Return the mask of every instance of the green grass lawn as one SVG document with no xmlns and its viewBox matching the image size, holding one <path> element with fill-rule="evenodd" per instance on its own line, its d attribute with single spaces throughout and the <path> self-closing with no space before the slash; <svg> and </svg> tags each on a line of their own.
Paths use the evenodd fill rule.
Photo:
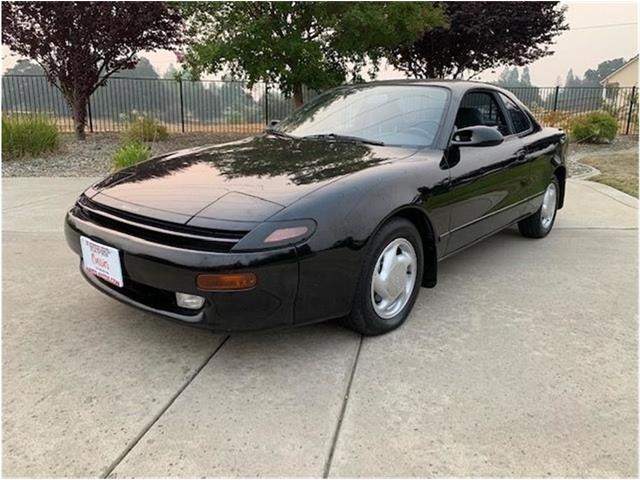
<svg viewBox="0 0 640 480">
<path fill-rule="evenodd" d="M 602 174 L 589 178 L 590 180 L 605 184 L 638 198 L 638 155 L 630 153 L 612 153 L 608 154 L 598 154 L 581 159 L 580 162 L 597 168 Z"/>
</svg>

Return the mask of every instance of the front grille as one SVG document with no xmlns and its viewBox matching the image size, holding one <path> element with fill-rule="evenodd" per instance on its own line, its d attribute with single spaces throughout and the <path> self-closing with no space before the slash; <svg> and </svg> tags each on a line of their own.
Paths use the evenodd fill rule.
<svg viewBox="0 0 640 480">
<path fill-rule="evenodd" d="M 78 217 L 96 224 L 105 228 L 120 232 L 156 243 L 190 249 L 220 252 L 229 252 L 249 231 L 210 229 L 176 224 L 125 212 L 98 204 L 83 195 L 78 201 L 75 207 L 75 213 Z"/>
</svg>

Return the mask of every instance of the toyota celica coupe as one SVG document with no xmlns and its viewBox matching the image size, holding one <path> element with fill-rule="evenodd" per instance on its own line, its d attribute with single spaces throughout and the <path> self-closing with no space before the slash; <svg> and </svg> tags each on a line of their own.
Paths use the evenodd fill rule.
<svg viewBox="0 0 640 480">
<path fill-rule="evenodd" d="M 365 336 L 385 333 L 401 325 L 409 315 L 421 287 L 436 287 L 439 261 L 515 223 L 526 238 L 543 238 L 550 232 L 565 195 L 567 135 L 560 129 L 542 127 L 513 93 L 486 84 L 464 81 L 413 81 L 403 80 L 344 86 L 323 93 L 280 122 L 273 121 L 263 134 L 231 143 L 193 148 L 163 155 L 119 171 L 86 189 L 65 218 L 67 244 L 79 255 L 82 275 L 97 289 L 129 305 L 186 323 L 219 331 L 235 331 L 299 325 L 337 318 Z"/>
</svg>

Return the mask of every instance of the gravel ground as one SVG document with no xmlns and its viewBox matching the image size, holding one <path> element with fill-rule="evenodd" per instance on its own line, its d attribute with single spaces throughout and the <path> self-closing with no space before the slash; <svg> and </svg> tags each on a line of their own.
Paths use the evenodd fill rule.
<svg viewBox="0 0 640 480">
<path fill-rule="evenodd" d="M 578 144 L 572 143 L 569 147 L 569 155 L 567 161 L 567 166 L 570 177 L 578 177 L 587 176 L 595 172 L 593 168 L 587 165 L 580 163 L 580 159 L 593 155 L 622 152 L 631 151 L 635 150 L 637 156 L 638 148 L 638 136 L 629 135 L 617 137 L 611 144 Z"/>
<path fill-rule="evenodd" d="M 62 149 L 56 153 L 33 158 L 6 160 L 2 161 L 2 177 L 27 177 L 36 176 L 69 177 L 99 176 L 108 174 L 111 169 L 111 157 L 120 144 L 120 137 L 116 134 L 90 134 L 85 142 L 76 142 L 71 135 L 64 134 Z M 579 163 L 579 159 L 589 155 L 608 152 L 638 149 L 638 136 L 617 137 L 611 144 L 602 145 L 578 144 L 570 144 L 570 153 L 567 163 L 570 177 L 586 175 L 593 172 L 592 168 Z M 158 142 L 152 146 L 152 153 L 157 154 L 205 144 L 212 144 L 228 142 L 248 136 L 250 134 L 226 133 L 209 134 L 203 133 L 173 135 L 166 141 Z"/>
<path fill-rule="evenodd" d="M 38 177 L 42 176 L 59 177 L 74 177 L 97 176 L 105 175 L 111 171 L 111 157 L 121 144 L 121 136 L 115 134 L 88 134 L 86 142 L 76 142 L 71 134 L 63 134 L 62 145 L 61 149 L 57 152 L 37 157 L 7 160 L 2 160 L 2 177 Z M 197 133 L 173 135 L 164 141 L 158 142 L 152 145 L 152 155 L 188 148 L 200 145 L 223 143 L 243 138 L 250 135 L 235 133 L 222 134 Z"/>
</svg>

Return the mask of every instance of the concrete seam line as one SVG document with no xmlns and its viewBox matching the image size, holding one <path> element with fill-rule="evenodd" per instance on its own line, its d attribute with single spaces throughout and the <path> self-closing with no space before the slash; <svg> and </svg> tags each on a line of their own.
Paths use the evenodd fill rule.
<svg viewBox="0 0 640 480">
<path fill-rule="evenodd" d="M 568 226 L 566 227 L 556 227 L 555 230 L 605 230 L 603 231 L 610 230 L 622 230 L 627 231 L 638 230 L 638 227 L 618 227 L 612 226 L 614 227 L 597 226 L 589 227 L 585 226 L 585 227 L 576 226 L 574 227 Z"/>
<path fill-rule="evenodd" d="M 333 436 L 329 453 L 327 460 L 325 464 L 322 478 L 328 479 L 335 450 L 339 436 L 347 405 L 354 377 L 363 343 L 364 337 L 361 335 L 359 340 L 357 349 L 354 358 L 351 370 L 345 391 L 342 404 L 337 423 Z"/>
<path fill-rule="evenodd" d="M 108 478 L 117 467 L 153 426 L 173 404 L 182 393 L 192 382 L 202 370 L 218 352 L 230 337 L 231 336 L 226 336 L 202 364 L 195 371 L 161 409 L 159 413 L 146 425 L 143 428 L 139 434 L 126 446 L 124 450 L 99 478 Z"/>
<path fill-rule="evenodd" d="M 609 188 L 616 190 L 616 194 L 617 193 L 628 196 L 630 201 L 639 201 L 634 197 L 627 194 L 605 184 L 603 184 L 589 180 L 584 180 L 584 186 L 589 189 L 593 191 L 601 194 L 629 208 L 633 209 L 638 210 L 637 204 L 636 206 L 630 205 L 610 194 L 602 189 L 599 188 L 594 185 L 590 185 L 586 182 L 590 182 L 591 184 L 596 183 L 599 185 L 603 185 Z"/>
</svg>

